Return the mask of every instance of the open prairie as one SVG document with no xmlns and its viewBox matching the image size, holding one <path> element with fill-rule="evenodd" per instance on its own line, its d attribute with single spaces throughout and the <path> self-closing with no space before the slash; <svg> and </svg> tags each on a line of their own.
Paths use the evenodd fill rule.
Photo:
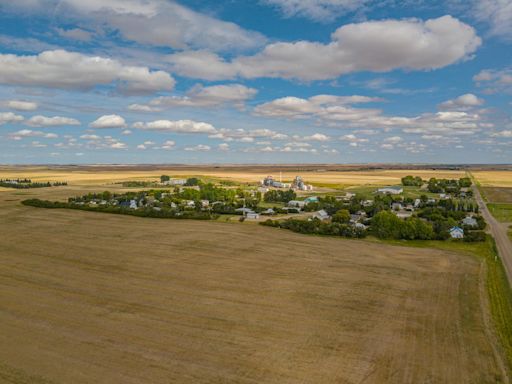
<svg viewBox="0 0 512 384">
<path fill-rule="evenodd" d="M 17 383 L 374 383 L 486 383 L 507 382 L 489 325 L 481 262 L 472 256 L 441 250 L 401 247 L 363 241 L 315 237 L 249 224 L 163 220 L 67 210 L 49 210 L 22 206 L 19 201 L 31 197 L 60 199 L 103 187 L 81 178 L 88 187 L 77 187 L 69 174 L 59 179 L 73 182 L 69 187 L 0 191 L 0 382 Z M 387 180 L 398 180 L 398 173 L 385 173 Z M 94 180 L 108 180 L 109 174 Z M 382 176 L 368 176 L 369 181 Z"/>
<path fill-rule="evenodd" d="M 19 177 L 28 177 L 36 181 L 67 181 L 71 184 L 80 185 L 91 185 L 104 184 L 128 180 L 142 180 L 155 179 L 164 173 L 173 177 L 200 176 L 242 182 L 258 182 L 270 174 L 278 178 L 282 176 L 283 181 L 291 181 L 296 175 L 300 175 L 309 183 L 339 187 L 359 185 L 386 185 L 399 184 L 402 177 L 413 174 L 420 176 L 425 179 L 432 177 L 443 178 L 455 178 L 462 177 L 466 172 L 459 170 L 391 169 L 361 170 L 338 166 L 253 166 L 249 167 L 239 166 L 222 166 L 216 167 L 206 166 L 81 166 L 63 167 L 0 167 L 0 178 Z"/>
</svg>

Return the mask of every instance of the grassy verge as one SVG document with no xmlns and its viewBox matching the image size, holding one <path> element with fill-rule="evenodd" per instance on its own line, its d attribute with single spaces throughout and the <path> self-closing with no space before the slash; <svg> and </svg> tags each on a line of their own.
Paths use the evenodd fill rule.
<svg viewBox="0 0 512 384">
<path fill-rule="evenodd" d="M 487 205 L 489 210 L 491 213 L 498 221 L 503 222 L 512 222 L 512 204 L 502 203 L 488 203 Z"/>
<path fill-rule="evenodd" d="M 426 248 L 433 248 L 468 253 L 482 260 L 486 263 L 486 284 L 492 318 L 495 331 L 498 337 L 507 359 L 507 366 L 510 372 L 512 368 L 512 290 L 508 281 L 504 267 L 498 255 L 493 237 L 488 236 L 486 242 L 474 243 L 468 243 L 453 241 L 382 241 L 388 244 Z M 374 239 L 369 239 L 375 241 L 381 241 Z"/>
</svg>

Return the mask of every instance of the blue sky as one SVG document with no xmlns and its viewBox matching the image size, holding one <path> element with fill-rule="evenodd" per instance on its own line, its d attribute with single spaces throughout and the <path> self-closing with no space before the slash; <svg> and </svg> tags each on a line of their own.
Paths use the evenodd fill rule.
<svg viewBox="0 0 512 384">
<path fill-rule="evenodd" d="M 352 163 L 379 162 L 474 163 L 512 163 L 512 0 L 429 1 L 423 0 L 303 0 L 215 1 L 185 0 L 178 2 L 163 0 L 0 0 L 0 164 L 53 163 Z"/>
</svg>

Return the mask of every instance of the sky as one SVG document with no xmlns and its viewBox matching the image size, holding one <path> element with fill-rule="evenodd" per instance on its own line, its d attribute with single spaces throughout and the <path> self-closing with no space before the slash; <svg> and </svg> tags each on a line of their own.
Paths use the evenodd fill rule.
<svg viewBox="0 0 512 384">
<path fill-rule="evenodd" d="M 202 0 L 0 0 L 0 164 L 165 163 L 209 164 L 220 163 L 512 163 L 512 0 Z"/>
</svg>

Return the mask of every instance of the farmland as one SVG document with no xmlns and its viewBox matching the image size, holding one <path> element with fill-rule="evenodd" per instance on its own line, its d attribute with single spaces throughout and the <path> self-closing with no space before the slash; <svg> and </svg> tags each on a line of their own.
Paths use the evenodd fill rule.
<svg viewBox="0 0 512 384">
<path fill-rule="evenodd" d="M 96 174 L 45 170 L 26 174 L 34 180 L 68 180 L 69 186 L 28 190 L 4 190 L 0 192 L 0 218 L 1 244 L 0 315 L 0 382 L 72 383 L 225 383 L 329 383 L 506 382 L 507 364 L 493 335 L 485 286 L 485 266 L 479 258 L 449 249 L 418 248 L 367 241 L 308 236 L 246 223 L 236 223 L 160 220 L 63 209 L 48 210 L 22 206 L 20 201 L 30 198 L 57 200 L 90 192 L 124 190 L 112 181 L 148 178 L 146 171 L 136 171 Z M 399 177 L 412 172 L 383 172 L 389 184 L 399 183 Z M 376 175 L 360 173 L 366 183 L 378 183 Z M 350 180 L 341 171 L 338 180 Z"/>
</svg>

